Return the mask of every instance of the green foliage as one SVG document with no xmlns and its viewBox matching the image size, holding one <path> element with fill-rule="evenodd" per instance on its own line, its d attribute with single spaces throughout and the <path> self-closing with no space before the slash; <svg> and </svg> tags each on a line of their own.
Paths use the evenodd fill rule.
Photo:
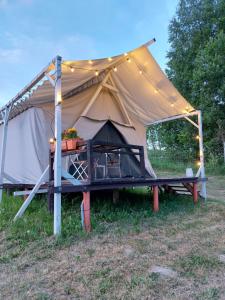
<svg viewBox="0 0 225 300">
<path fill-rule="evenodd" d="M 224 32 L 225 26 L 225 0 L 180 0 L 175 17 L 171 21 L 169 27 L 169 36 L 170 50 L 168 53 L 168 67 L 167 72 L 168 76 L 181 93 L 195 108 L 203 110 L 204 137 L 206 156 L 212 155 L 222 155 L 222 143 L 225 139 L 225 66 L 224 62 L 225 56 L 225 36 Z M 156 128 L 157 134 L 164 147 L 170 148 L 178 147 L 185 150 L 186 145 L 189 145 L 193 154 L 196 150 L 196 144 L 190 142 L 193 134 L 193 126 L 189 125 L 185 125 L 181 122 L 172 122 Z"/>
</svg>

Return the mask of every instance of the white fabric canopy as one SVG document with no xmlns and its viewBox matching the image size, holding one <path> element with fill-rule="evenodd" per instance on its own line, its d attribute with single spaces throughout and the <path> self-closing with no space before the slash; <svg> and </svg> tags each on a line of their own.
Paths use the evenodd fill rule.
<svg viewBox="0 0 225 300">
<path fill-rule="evenodd" d="M 76 127 L 80 136 L 85 139 L 92 139 L 102 127 L 110 119 L 128 143 L 133 144 L 143 145 L 145 152 L 145 162 L 147 171 L 153 176 L 155 175 L 148 159 L 146 144 L 146 125 L 171 117 L 184 114 L 195 110 L 180 94 L 162 71 L 150 53 L 147 47 L 143 46 L 128 53 L 110 58 L 88 61 L 64 61 L 62 67 L 62 93 L 63 97 L 62 110 L 62 130 L 71 127 Z M 13 107 L 10 116 L 6 153 L 5 172 L 17 182 L 24 183 L 35 183 L 48 164 L 49 144 L 49 138 L 53 136 L 54 120 L 54 89 L 49 81 L 45 80 L 30 94 L 29 98 Z M 2 126 L 0 126 L 0 139 L 2 136 Z"/>
</svg>

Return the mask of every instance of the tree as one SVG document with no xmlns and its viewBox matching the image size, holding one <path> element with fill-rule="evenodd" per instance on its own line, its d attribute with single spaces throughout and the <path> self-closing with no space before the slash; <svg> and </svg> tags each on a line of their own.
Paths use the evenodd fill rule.
<svg viewBox="0 0 225 300">
<path fill-rule="evenodd" d="M 225 96 L 224 83 L 225 72 L 224 65 L 225 52 L 224 45 L 225 15 L 225 0 L 180 0 L 175 16 L 171 21 L 169 27 L 169 37 L 170 49 L 168 53 L 168 62 L 167 75 L 184 97 L 197 109 L 203 109 L 204 139 L 206 146 L 206 154 L 213 153 L 222 153 L 222 140 L 224 136 L 225 105 L 224 100 Z M 190 142 L 190 138 L 193 134 L 193 128 L 190 126 L 184 126 L 183 122 L 167 124 L 161 126 L 158 133 L 166 147 L 172 149 L 176 147 L 181 149 L 189 145 L 192 152 L 196 152 L 196 145 Z M 170 137 L 173 130 L 174 138 Z M 220 147 L 217 146 L 219 141 Z"/>
</svg>

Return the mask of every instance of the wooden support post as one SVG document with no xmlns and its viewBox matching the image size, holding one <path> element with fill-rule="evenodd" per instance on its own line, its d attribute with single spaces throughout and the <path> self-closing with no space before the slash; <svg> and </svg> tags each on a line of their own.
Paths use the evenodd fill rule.
<svg viewBox="0 0 225 300">
<path fill-rule="evenodd" d="M 83 192 L 83 202 L 84 218 L 84 227 L 86 231 L 86 232 L 90 232 L 91 230 L 90 213 L 90 192 Z"/>
<path fill-rule="evenodd" d="M 49 175 L 48 192 L 48 209 L 51 214 L 53 213 L 54 209 L 54 194 L 52 192 L 52 183 L 54 178 L 53 161 L 53 155 L 50 150 L 49 157 Z"/>
<path fill-rule="evenodd" d="M 158 186 L 153 186 L 153 210 L 154 212 L 158 212 L 159 210 L 159 199 Z"/>
<path fill-rule="evenodd" d="M 201 177 L 203 180 L 201 184 L 201 195 L 205 200 L 207 196 L 206 186 L 206 182 L 204 181 L 205 177 L 204 157 L 203 137 L 202 119 L 202 115 L 201 111 L 198 111 L 198 117 L 199 135 L 199 140 L 200 158 L 200 173 Z"/>
<path fill-rule="evenodd" d="M 92 160 L 92 154 L 93 156 L 92 147 L 92 141 L 90 140 L 88 140 L 87 145 L 87 156 L 88 172 L 88 181 L 90 185 L 92 182 L 92 170 L 93 172 L 92 167 L 93 167 Z"/>
<path fill-rule="evenodd" d="M 0 202 L 1 204 L 3 193 L 3 189 L 2 187 L 4 182 L 3 179 L 5 163 L 6 147 L 7 137 L 8 125 L 8 121 L 11 108 L 11 106 L 7 106 L 3 112 L 2 111 L 3 123 L 3 127 L 2 138 L 0 146 Z"/>
<path fill-rule="evenodd" d="M 33 188 L 27 199 L 26 199 L 19 210 L 14 218 L 14 222 L 15 221 L 22 216 L 26 209 L 29 205 L 33 199 L 35 195 L 39 189 L 41 185 L 45 180 L 49 170 L 49 166 L 47 166 L 47 167 L 39 179 L 36 184 Z"/>
<path fill-rule="evenodd" d="M 193 199 L 195 205 L 198 201 L 198 196 L 197 183 L 193 183 Z"/>
<path fill-rule="evenodd" d="M 61 159 L 61 131 L 62 133 L 61 126 L 61 105 L 62 101 L 61 80 L 61 66 L 62 58 L 58 55 L 55 60 L 55 68 L 56 72 L 55 79 L 55 138 L 56 140 L 55 145 L 54 168 L 54 188 L 58 188 L 61 189 L 61 178 L 62 174 Z M 61 233 L 61 191 L 59 191 L 54 193 L 54 235 L 60 235 Z"/>
</svg>

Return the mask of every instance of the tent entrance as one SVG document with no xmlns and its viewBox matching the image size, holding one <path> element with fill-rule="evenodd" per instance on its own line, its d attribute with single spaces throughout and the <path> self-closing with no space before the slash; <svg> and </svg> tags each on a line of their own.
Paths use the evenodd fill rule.
<svg viewBox="0 0 225 300">
<path fill-rule="evenodd" d="M 127 144 L 123 136 L 116 128 L 111 121 L 107 121 L 103 127 L 99 131 L 90 142 L 91 146 L 91 150 L 87 143 L 86 151 L 84 151 L 79 154 L 79 158 L 75 157 L 77 161 L 69 166 L 69 173 L 79 180 L 88 180 L 95 181 L 111 179 L 128 178 L 136 178 L 151 177 L 145 169 L 144 160 L 144 150 L 142 146 L 131 145 Z M 90 151 L 91 161 L 88 161 L 89 154 L 88 151 Z M 81 170 L 83 174 L 80 174 Z M 77 172 L 75 171 L 79 168 Z"/>
</svg>

